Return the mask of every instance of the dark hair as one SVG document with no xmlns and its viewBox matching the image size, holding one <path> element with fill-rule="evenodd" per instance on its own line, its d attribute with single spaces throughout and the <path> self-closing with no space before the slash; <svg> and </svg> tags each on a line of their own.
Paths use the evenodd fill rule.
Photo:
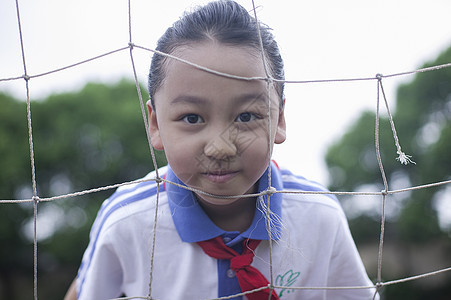
<svg viewBox="0 0 451 300">
<path fill-rule="evenodd" d="M 177 47 L 193 42 L 198 42 L 210 39 L 214 39 L 221 43 L 229 45 L 249 46 L 260 51 L 261 48 L 257 24 L 255 20 L 247 11 L 247 10 L 237 3 L 229 0 L 220 0 L 208 4 L 199 8 L 193 12 L 186 14 L 180 19 L 167 29 L 163 36 L 159 39 L 156 50 L 160 51 L 167 54 L 171 54 Z M 268 26 L 260 23 L 260 29 L 263 47 L 273 78 L 277 79 L 284 80 L 284 70 L 283 63 L 278 46 Z M 161 85 L 165 76 L 165 62 L 168 58 L 159 54 L 153 54 L 148 80 L 148 89 L 152 105 L 155 106 L 154 97 L 157 90 Z M 284 86 L 283 82 L 275 82 L 276 91 L 280 98 L 281 105 L 283 105 L 283 92 Z"/>
</svg>

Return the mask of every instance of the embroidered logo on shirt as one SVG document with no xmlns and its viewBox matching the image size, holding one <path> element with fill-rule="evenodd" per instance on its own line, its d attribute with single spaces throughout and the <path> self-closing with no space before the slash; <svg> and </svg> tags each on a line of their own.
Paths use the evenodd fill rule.
<svg viewBox="0 0 451 300">
<path fill-rule="evenodd" d="M 293 272 L 293 270 L 290 270 L 285 273 L 286 274 L 280 275 L 279 274 L 276 278 L 276 285 L 278 286 L 282 286 L 289 287 L 293 285 L 300 274 L 300 272 Z M 283 298 L 282 297 L 285 292 L 290 293 L 295 291 L 294 289 L 284 288 L 278 293 L 279 298 Z"/>
</svg>

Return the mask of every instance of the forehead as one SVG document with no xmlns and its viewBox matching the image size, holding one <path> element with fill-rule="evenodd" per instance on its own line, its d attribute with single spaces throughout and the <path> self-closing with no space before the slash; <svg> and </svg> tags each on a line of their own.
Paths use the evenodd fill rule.
<svg viewBox="0 0 451 300">
<path fill-rule="evenodd" d="M 177 57 L 184 59 L 192 63 L 217 71 L 228 74 L 244 77 L 266 77 L 263 65 L 262 56 L 258 50 L 249 46 L 231 45 L 224 44 L 213 40 L 206 41 L 191 43 L 177 47 L 172 54 Z M 181 63 L 170 58 L 168 65 L 177 65 Z"/>
<path fill-rule="evenodd" d="M 229 78 L 218 75 L 202 70 L 183 62 L 168 58 L 165 68 L 165 77 L 161 86 L 155 95 L 155 99 L 157 103 L 162 96 L 172 98 L 189 94 L 206 97 L 213 96 L 220 94 L 234 97 L 241 93 L 251 93 L 255 94 L 262 93 L 267 93 L 267 88 L 266 81 L 262 80 L 253 80 L 249 81 Z M 192 63 L 215 71 L 241 77 L 254 77 L 265 78 L 266 76 L 261 54 L 255 49 L 249 47 L 235 46 L 231 46 L 212 41 L 194 43 L 178 47 L 171 53 L 175 56 Z"/>
</svg>

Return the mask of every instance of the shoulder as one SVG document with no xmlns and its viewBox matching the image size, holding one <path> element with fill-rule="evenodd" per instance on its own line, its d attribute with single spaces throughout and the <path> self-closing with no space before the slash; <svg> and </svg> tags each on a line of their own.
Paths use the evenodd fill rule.
<svg viewBox="0 0 451 300">
<path fill-rule="evenodd" d="M 154 170 L 142 178 L 121 186 L 107 199 L 103 203 L 98 213 L 92 229 L 94 232 L 99 230 L 102 228 L 104 229 L 122 220 L 147 211 L 156 209 L 155 208 L 156 201 L 152 201 L 159 193 L 163 201 L 164 199 L 165 190 L 163 184 L 158 184 L 156 180 L 156 173 Z M 161 176 L 167 172 L 167 167 L 163 167 L 158 170 L 160 175 Z"/>
<path fill-rule="evenodd" d="M 280 168 L 279 171 L 282 183 L 283 189 L 294 192 L 297 191 L 301 194 L 305 192 L 304 194 L 322 195 L 327 197 L 334 201 L 334 202 L 338 202 L 336 196 L 329 191 L 326 187 L 319 183 L 308 179 L 302 176 L 293 173 L 287 169 Z"/>
<path fill-rule="evenodd" d="M 328 189 L 316 182 L 309 180 L 304 177 L 296 175 L 285 169 L 281 169 L 280 172 L 283 186 L 282 199 L 282 219 L 288 231 L 295 230 L 296 235 L 304 239 L 308 236 L 314 239 L 307 238 L 310 244 L 320 243 L 321 245 L 325 245 L 336 240 L 337 236 L 349 228 L 346 216 L 338 200 L 334 194 L 330 194 Z"/>
<path fill-rule="evenodd" d="M 292 209 L 300 208 L 304 210 L 310 208 L 327 213 L 327 212 L 335 214 L 344 215 L 342 208 L 336 196 L 330 193 L 330 191 L 320 183 L 310 180 L 302 176 L 292 173 L 289 169 L 280 168 L 279 173 L 281 178 L 283 191 L 287 193 L 282 193 L 284 205 L 288 205 Z"/>
</svg>

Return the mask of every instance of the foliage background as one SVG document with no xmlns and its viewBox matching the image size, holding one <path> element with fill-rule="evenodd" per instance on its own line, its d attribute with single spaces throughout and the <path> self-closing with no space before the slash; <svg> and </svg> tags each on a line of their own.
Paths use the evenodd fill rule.
<svg viewBox="0 0 451 300">
<path fill-rule="evenodd" d="M 119 183 L 140 178 L 153 169 L 149 147 L 146 138 L 144 123 L 134 83 L 122 81 L 114 85 L 88 84 L 81 91 L 50 96 L 46 100 L 31 102 L 36 172 L 39 197 L 49 197 Z M 87 246 L 90 227 L 101 204 L 113 191 L 109 190 L 78 197 L 40 203 L 38 211 L 38 291 L 40 299 L 62 299 L 70 283 L 75 276 L 84 250 Z M 30 299 L 33 294 L 33 204 L 1 204 L 0 212 L 0 299 Z M 32 195 L 26 107 L 26 103 L 18 101 L 4 94 L 0 95 L 0 199 L 30 199 Z M 163 153 L 157 153 L 159 166 L 166 164 Z"/>
<path fill-rule="evenodd" d="M 398 87 L 393 117 L 400 142 L 404 152 L 412 155 L 416 164 L 402 165 L 396 159 L 397 151 L 387 116 L 380 118 L 380 135 L 381 155 L 390 190 L 398 189 L 451 180 L 451 68 L 444 68 L 436 71 L 417 73 L 412 81 Z M 450 219 L 451 189 L 449 184 L 437 187 L 396 194 L 387 197 L 386 208 L 387 215 L 383 272 L 382 277 L 387 281 L 434 271 L 451 266 L 451 224 Z M 330 189 L 341 191 L 380 191 L 384 189 L 381 174 L 376 157 L 374 132 L 376 116 L 374 112 L 366 111 L 360 117 L 339 140 L 329 148 L 325 158 L 330 174 Z M 373 244 L 379 239 L 380 230 L 381 204 L 380 198 L 342 197 L 342 203 L 347 213 L 356 242 L 361 250 Z M 385 288 L 382 292 L 387 299 L 449 299 L 451 295 L 451 276 L 450 272 L 425 280 L 414 281 Z M 451 47 L 434 60 L 422 67 L 446 64 L 451 62 Z M 385 108 L 381 94 L 381 112 Z M 375 279 L 375 268 L 370 272 Z M 367 207 L 359 209 L 359 205 Z"/>
</svg>

